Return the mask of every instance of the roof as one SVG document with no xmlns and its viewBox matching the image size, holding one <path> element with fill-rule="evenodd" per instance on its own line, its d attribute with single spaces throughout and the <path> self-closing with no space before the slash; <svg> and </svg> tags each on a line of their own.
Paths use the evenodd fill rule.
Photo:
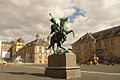
<svg viewBox="0 0 120 80">
<path fill-rule="evenodd" d="M 25 42 L 21 37 L 16 40 L 18 42 L 23 42 L 24 43 Z"/>
<path fill-rule="evenodd" d="M 25 47 L 34 46 L 49 46 L 49 43 L 42 39 L 37 39 L 33 41 L 26 44 L 23 48 Z"/>
<path fill-rule="evenodd" d="M 4 41 L 2 41 L 2 44 L 7 45 L 12 45 L 12 42 Z"/>
<path fill-rule="evenodd" d="M 74 43 L 72 44 L 78 43 L 76 42 L 81 42 L 89 40 L 98 39 L 102 39 L 108 37 L 119 35 L 120 35 L 120 26 L 115 26 L 117 27 L 114 27 L 107 29 L 97 32 L 93 33 L 87 33 L 83 36 L 78 39 L 80 40 L 78 40 Z"/>
<path fill-rule="evenodd" d="M 100 39 L 113 36 L 120 35 L 120 26 L 118 26 L 111 28 L 107 29 L 94 33 L 91 34 L 93 35 L 95 39 Z"/>
</svg>

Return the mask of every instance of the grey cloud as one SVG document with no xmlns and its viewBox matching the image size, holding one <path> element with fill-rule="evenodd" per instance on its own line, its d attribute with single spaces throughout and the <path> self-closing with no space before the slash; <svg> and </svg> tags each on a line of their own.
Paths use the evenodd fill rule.
<svg viewBox="0 0 120 80">
<path fill-rule="evenodd" d="M 13 38 L 19 37 L 21 36 L 27 40 L 32 39 L 34 38 L 37 33 L 39 33 L 44 36 L 43 37 L 49 34 L 49 31 L 51 23 L 50 23 L 49 19 L 51 18 L 48 14 L 49 12 L 53 13 L 56 18 L 63 16 L 67 16 L 72 14 L 73 10 L 70 8 L 73 6 L 71 2 L 72 1 L 66 0 L 68 1 L 61 0 L 55 1 L 57 0 L 0 0 L 0 39 L 3 40 L 11 40 Z M 70 13 L 66 13 L 66 11 L 68 12 Z"/>
<path fill-rule="evenodd" d="M 41 34 L 41 37 L 45 37 L 49 34 L 50 30 L 50 26 L 51 24 L 49 20 L 51 18 L 48 14 L 50 11 L 57 20 L 60 17 L 65 17 L 73 14 L 75 10 L 74 11 L 73 7 L 77 7 L 81 10 L 87 13 L 85 17 L 79 16 L 74 19 L 74 23 L 70 23 L 70 25 L 68 25 L 69 28 L 74 30 L 76 35 L 75 39 L 69 36 L 68 35 L 68 40 L 65 44 L 65 46 L 67 46 L 77 40 L 81 36 L 87 32 L 93 32 L 101 30 L 107 28 L 111 27 L 112 24 L 119 24 L 120 22 L 120 18 L 119 20 L 120 14 L 120 5 L 119 7 L 120 1 L 118 0 L 76 0 L 0 0 L 0 40 L 10 40 L 14 38 L 21 37 L 21 36 L 26 40 L 30 40 L 34 39 L 36 34 L 39 33 Z M 113 2 L 110 2 L 111 1 Z"/>
</svg>

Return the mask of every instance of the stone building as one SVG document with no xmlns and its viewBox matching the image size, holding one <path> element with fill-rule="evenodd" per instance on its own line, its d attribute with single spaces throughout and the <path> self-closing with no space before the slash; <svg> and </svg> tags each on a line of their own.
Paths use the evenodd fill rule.
<svg viewBox="0 0 120 80">
<path fill-rule="evenodd" d="M 80 38 L 80 39 L 76 41 L 76 42 L 72 44 L 72 49 L 75 54 L 76 52 L 77 58 L 77 62 L 79 63 L 81 61 L 87 60 L 91 59 L 91 61 L 94 57 L 98 57 L 99 60 L 110 59 L 111 59 L 117 62 L 120 62 L 120 26 L 117 26 L 115 27 L 101 31 L 93 33 L 87 33 L 81 37 Z"/>
<path fill-rule="evenodd" d="M 43 39 L 41 39 L 37 37 L 36 40 L 33 41 L 26 44 L 24 47 L 17 51 L 16 56 L 17 58 L 17 56 L 21 56 L 21 57 L 25 62 L 40 63 L 47 63 L 48 57 L 49 55 L 53 53 L 54 52 L 50 49 L 51 50 L 46 50 L 46 49 L 49 45 L 50 44 Z"/>
<path fill-rule="evenodd" d="M 4 60 L 7 60 L 11 58 L 11 52 L 12 42 L 2 41 L 0 43 L 0 58 Z"/>
<path fill-rule="evenodd" d="M 11 47 L 12 51 L 12 52 L 11 56 L 13 60 L 16 56 L 16 52 L 22 48 L 26 43 L 21 37 L 17 39 L 16 38 L 13 42 L 12 40 L 13 45 L 12 43 L 12 49 Z"/>
</svg>

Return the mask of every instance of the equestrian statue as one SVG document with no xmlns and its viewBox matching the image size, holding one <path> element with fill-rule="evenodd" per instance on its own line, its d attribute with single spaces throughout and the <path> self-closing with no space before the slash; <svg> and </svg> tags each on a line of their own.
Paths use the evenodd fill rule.
<svg viewBox="0 0 120 80">
<path fill-rule="evenodd" d="M 60 48 L 64 50 L 64 51 L 68 51 L 63 47 L 61 45 L 67 40 L 67 36 L 69 33 L 73 33 L 73 38 L 75 36 L 73 30 L 70 30 L 67 28 L 68 18 L 59 18 L 60 22 L 60 24 L 56 22 L 55 18 L 51 15 L 51 13 L 48 14 L 52 17 L 50 20 L 52 22 L 50 35 L 52 35 L 52 36 L 50 40 L 50 46 L 46 49 L 50 49 L 52 46 L 53 51 L 55 52 L 54 46 L 56 42 L 57 46 L 57 51 L 59 47 Z"/>
</svg>

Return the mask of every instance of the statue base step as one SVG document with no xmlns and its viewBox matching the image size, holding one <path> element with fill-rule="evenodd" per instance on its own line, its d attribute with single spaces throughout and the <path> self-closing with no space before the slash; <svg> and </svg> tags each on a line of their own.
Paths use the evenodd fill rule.
<svg viewBox="0 0 120 80">
<path fill-rule="evenodd" d="M 78 67 L 71 67 L 67 68 L 59 67 L 48 67 L 47 69 L 46 67 L 45 75 L 51 77 L 57 78 L 70 79 L 82 77 L 81 76 L 80 68 Z"/>
</svg>

